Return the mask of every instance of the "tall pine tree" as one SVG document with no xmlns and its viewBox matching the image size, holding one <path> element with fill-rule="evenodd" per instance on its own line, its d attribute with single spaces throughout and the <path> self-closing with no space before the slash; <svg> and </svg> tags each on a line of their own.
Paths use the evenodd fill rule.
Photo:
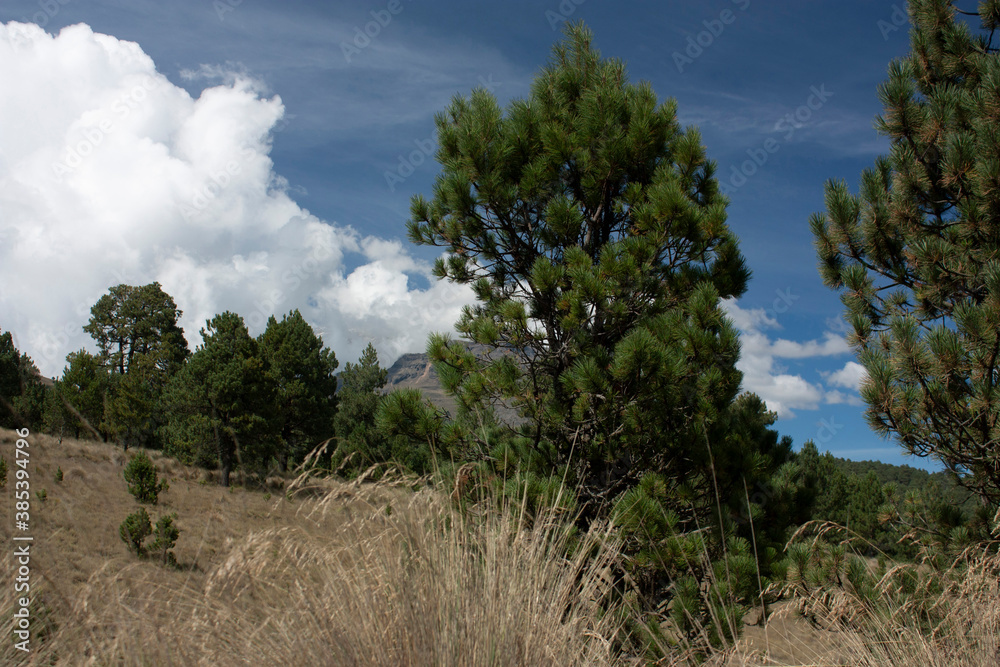
<svg viewBox="0 0 1000 667">
<path fill-rule="evenodd" d="M 726 225 L 726 205 L 696 129 L 678 127 L 675 102 L 659 103 L 648 83 L 629 84 L 623 62 L 601 58 L 586 27 L 575 25 L 531 87 L 531 96 L 502 110 L 489 92 L 477 88 L 469 98 L 458 98 L 436 118 L 443 172 L 436 180 L 433 199 L 413 198 L 409 231 L 414 243 L 443 246 L 451 253 L 435 265 L 436 276 L 473 286 L 478 304 L 466 309 L 456 328 L 467 339 L 489 351 L 478 356 L 462 344 L 434 336 L 429 347 L 446 386 L 464 410 L 482 410 L 499 402 L 518 410 L 525 422 L 519 429 L 519 455 L 551 470 L 572 463 L 571 481 L 582 486 L 584 499 L 595 511 L 650 470 L 677 471 L 691 448 L 704 450 L 703 426 L 733 401 L 742 378 L 734 366 L 740 351 L 736 332 L 719 307 L 719 299 L 742 295 L 749 276 L 735 238 Z"/>
<path fill-rule="evenodd" d="M 271 315 L 264 332 L 258 338 L 261 356 L 267 362 L 268 372 L 276 391 L 275 427 L 280 437 L 276 453 L 281 471 L 287 470 L 289 460 L 298 463 L 319 441 L 331 437 L 337 405 L 335 371 L 339 363 L 331 349 L 324 347 L 322 340 L 296 308 L 279 321 Z"/>
<path fill-rule="evenodd" d="M 332 463 L 336 466 L 347 464 L 345 468 L 355 470 L 373 463 L 388 461 L 391 454 L 388 447 L 388 438 L 376 427 L 376 414 L 383 397 L 382 391 L 387 379 L 387 370 L 379 365 L 377 353 L 373 345 L 369 342 L 357 364 L 347 362 L 340 376 L 342 385 L 338 393 L 338 410 L 334 420 L 334 430 L 338 443 Z"/>
<path fill-rule="evenodd" d="M 201 331 L 203 342 L 180 371 L 171 378 L 166 393 L 170 420 L 167 429 L 167 451 L 180 458 L 220 466 L 220 484 L 228 487 L 231 471 L 238 465 L 248 472 L 263 473 L 275 452 L 275 405 L 276 389 L 256 340 L 250 336 L 241 316 L 228 311 L 213 317 Z"/>
<path fill-rule="evenodd" d="M 631 568 L 651 606 L 669 603 L 682 630 L 697 633 L 695 618 L 718 629 L 717 640 L 738 623 L 742 604 L 760 596 L 751 542 L 739 538 L 741 517 L 753 517 L 759 529 L 769 521 L 762 505 L 748 500 L 790 457 L 790 444 L 768 428 L 774 420 L 756 396 L 740 397 L 739 340 L 719 301 L 744 293 L 750 274 L 726 221 L 726 204 L 696 129 L 679 127 L 674 101 L 660 103 L 648 83 L 630 84 L 622 61 L 601 58 L 586 27 L 573 24 L 533 84 L 529 98 L 513 101 L 504 110 L 486 89 L 456 99 L 436 119 L 441 169 L 430 201 L 419 195 L 412 200 L 409 233 L 414 243 L 444 247 L 449 254 L 434 265 L 437 277 L 471 285 L 478 302 L 466 308 L 456 326 L 465 341 L 433 336 L 428 347 L 446 389 L 459 403 L 458 419 L 434 433 L 432 415 L 404 394 L 386 401 L 380 421 L 419 421 L 435 443 L 448 443 L 454 453 L 481 457 L 493 473 L 483 476 L 522 501 L 572 496 L 559 490 L 562 480 L 578 492 L 581 522 L 616 514 L 632 554 Z M 498 438 L 494 417 L 498 407 L 517 410 L 521 420 Z M 764 581 L 777 554 L 771 543 L 761 558 Z M 781 524 L 764 532 L 783 537 Z M 714 584 L 719 572 L 734 576 Z"/>
<path fill-rule="evenodd" d="M 870 425 L 880 434 L 895 437 L 907 453 L 936 458 L 986 500 L 1000 501 L 1000 60 L 992 39 L 1000 21 L 999 0 L 980 1 L 978 16 L 956 18 L 957 10 L 949 0 L 913 0 L 908 4 L 911 21 L 911 54 L 890 64 L 888 80 L 877 91 L 886 111 L 876 121 L 877 130 L 891 140 L 891 151 L 862 173 L 859 195 L 851 194 L 843 181 L 826 185 L 826 213 L 811 217 L 823 279 L 829 287 L 839 290 L 853 331 L 850 339 L 869 375 L 862 389 Z"/>
</svg>

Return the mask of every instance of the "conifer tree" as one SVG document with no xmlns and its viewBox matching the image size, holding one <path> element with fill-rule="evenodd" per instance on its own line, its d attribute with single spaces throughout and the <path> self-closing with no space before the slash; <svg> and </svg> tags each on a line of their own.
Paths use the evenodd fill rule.
<svg viewBox="0 0 1000 667">
<path fill-rule="evenodd" d="M 376 348 L 369 342 L 356 365 L 348 361 L 340 375 L 342 385 L 338 393 L 338 410 L 334 420 L 334 432 L 338 440 L 337 455 L 333 463 L 338 466 L 348 457 L 354 456 L 359 459 L 354 467 L 388 460 L 390 454 L 386 437 L 376 426 L 376 414 L 383 398 L 382 391 L 387 379 L 388 371 L 379 365 Z"/>
<path fill-rule="evenodd" d="M 104 418 L 105 398 L 110 378 L 107 368 L 102 365 L 99 357 L 82 349 L 67 355 L 67 365 L 63 371 L 62 377 L 55 382 L 45 406 L 45 423 L 50 430 L 57 430 L 61 435 L 64 428 L 76 438 L 86 433 L 98 439 L 107 440 L 108 434 L 104 429 Z"/>
<path fill-rule="evenodd" d="M 749 274 L 726 220 L 726 205 L 696 129 L 678 126 L 674 101 L 660 103 L 648 83 L 630 84 L 622 61 L 602 58 L 591 46 L 592 35 L 583 25 L 573 25 L 535 81 L 528 99 L 514 100 L 505 111 L 485 89 L 457 98 L 436 119 L 442 172 L 435 181 L 433 199 L 413 198 L 409 235 L 418 244 L 443 246 L 450 254 L 435 265 L 436 276 L 472 286 L 478 303 L 466 309 L 456 327 L 467 341 L 485 346 L 482 355 L 439 335 L 428 346 L 446 387 L 465 412 L 500 404 L 517 410 L 524 420 L 515 443 L 520 459 L 530 459 L 549 472 L 571 463 L 570 483 L 581 486 L 589 511 L 596 511 L 653 469 L 676 474 L 689 449 L 705 450 L 704 426 L 733 402 L 742 377 L 734 367 L 740 351 L 736 332 L 719 307 L 719 299 L 743 294 Z"/>
<path fill-rule="evenodd" d="M 581 23 L 572 26 L 532 85 L 530 96 L 502 108 L 486 89 L 455 99 L 436 119 L 442 173 L 435 180 L 432 199 L 413 198 L 408 232 L 414 243 L 444 247 L 449 254 L 434 265 L 437 277 L 472 286 L 477 303 L 465 309 L 456 327 L 464 341 L 433 335 L 428 347 L 446 391 L 455 397 L 461 413 L 447 425 L 410 395 L 389 396 L 379 421 L 418 424 L 436 455 L 478 455 L 492 471 L 482 476 L 524 505 L 560 498 L 564 507 L 577 506 L 581 523 L 615 514 L 630 551 L 630 567 L 646 604 L 661 610 L 669 604 L 682 631 L 697 634 L 695 619 L 712 626 L 716 642 L 728 637 L 726 627 L 737 627 L 746 603 L 758 599 L 779 553 L 770 537 L 761 547 L 759 579 L 751 542 L 742 537 L 738 519 L 750 513 L 767 536 L 783 535 L 783 525 L 747 496 L 764 486 L 790 456 L 790 444 L 768 428 L 774 419 L 752 394 L 740 398 L 739 339 L 719 300 L 742 296 L 750 274 L 726 221 L 727 199 L 722 195 L 696 128 L 679 127 L 674 100 L 660 103 L 648 83 L 630 84 L 622 61 L 602 58 L 592 46 L 592 35 Z M 521 422 L 499 436 L 495 427 L 498 408 L 517 410 Z"/>
<path fill-rule="evenodd" d="M 811 217 L 824 283 L 840 292 L 852 330 L 850 340 L 869 375 L 862 388 L 869 423 L 878 434 L 895 437 L 907 453 L 937 459 L 986 500 L 1000 500 L 1000 186 L 1000 59 L 992 38 L 1000 20 L 1000 1 L 980 1 L 978 16 L 955 17 L 958 11 L 949 0 L 912 0 L 909 4 L 911 27 L 911 54 L 890 64 L 887 80 L 877 91 L 886 111 L 876 120 L 876 129 L 891 141 L 891 151 L 862 173 L 859 194 L 852 194 L 844 182 L 829 182 L 826 187 L 826 212 Z"/>
<path fill-rule="evenodd" d="M 165 372 L 172 373 L 182 364 L 189 354 L 187 343 L 177 323 L 182 314 L 171 296 L 164 292 L 158 281 L 144 286 L 118 285 L 109 289 L 109 293 L 101 297 L 91 310 L 92 315 L 84 330 L 94 338 L 98 346 L 102 360 L 111 371 L 122 375 L 126 374 L 137 355 L 154 353 L 158 367 Z"/>
<path fill-rule="evenodd" d="M 269 318 L 266 329 L 258 338 L 260 353 L 267 365 L 269 375 L 276 391 L 275 427 L 280 439 L 276 453 L 281 470 L 287 469 L 289 459 L 297 463 L 320 441 L 332 435 L 334 417 L 337 407 L 337 379 L 335 373 L 338 363 L 333 351 L 323 346 L 323 342 L 297 309 L 277 321 L 273 316 Z"/>
<path fill-rule="evenodd" d="M 274 426 L 275 386 L 260 352 L 258 341 L 250 336 L 241 316 L 228 311 L 214 317 L 201 332 L 203 342 L 180 371 L 171 378 L 165 395 L 171 415 L 168 430 L 168 451 L 184 459 L 217 464 L 220 468 L 222 486 L 228 486 L 232 469 L 238 464 L 252 472 L 263 472 L 274 454 Z"/>
<path fill-rule="evenodd" d="M 130 446 L 159 447 L 158 433 L 166 420 L 161 399 L 167 380 L 177 372 L 189 355 L 187 343 L 177 322 L 182 314 L 171 297 L 156 282 L 140 287 L 122 284 L 113 287 L 91 308 L 91 317 L 84 329 L 94 338 L 99 350 L 98 356 L 108 375 L 101 429 L 121 444 L 126 451 Z"/>
<path fill-rule="evenodd" d="M 41 425 L 42 415 L 45 399 L 45 389 L 40 380 L 37 367 L 28 355 L 20 352 L 15 346 L 11 332 L 2 332 L 0 336 L 0 426 L 8 428 L 29 427 L 34 429 Z"/>
</svg>

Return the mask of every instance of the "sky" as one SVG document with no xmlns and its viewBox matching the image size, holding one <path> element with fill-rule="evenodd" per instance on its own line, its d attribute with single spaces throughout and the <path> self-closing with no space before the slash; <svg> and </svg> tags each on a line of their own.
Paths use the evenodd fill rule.
<svg viewBox="0 0 1000 667">
<path fill-rule="evenodd" d="M 603 56 L 624 60 L 632 82 L 648 81 L 661 100 L 676 99 L 680 123 L 697 127 L 731 202 L 727 217 L 753 273 L 747 294 L 725 306 L 741 332 L 743 387 L 760 395 L 778 416 L 777 429 L 800 447 L 807 439 L 839 456 L 935 468 L 933 461 L 904 457 L 896 444 L 869 431 L 857 389 L 864 373 L 847 345 L 839 295 L 822 284 L 807 220 L 822 209 L 824 182 L 843 178 L 855 192 L 861 174 L 889 145 L 873 128 L 888 63 L 909 51 L 904 3 L 867 0 L 710 0 L 706 2 L 578 0 L 483 2 L 388 0 L 351 3 L 260 0 L 2 0 L 0 18 L 0 324 L 47 377 L 60 376 L 68 353 L 94 344 L 82 330 L 92 305 L 113 285 L 159 282 L 183 312 L 181 323 L 193 350 L 207 319 L 227 309 L 241 314 L 255 336 L 270 318 L 299 309 L 343 362 L 356 360 L 367 342 L 375 343 L 384 366 L 405 353 L 424 351 L 429 332 L 450 331 L 471 291 L 431 277 L 430 268 L 441 249 L 412 245 L 404 232 L 412 195 L 429 195 L 436 175 L 434 118 L 454 97 L 484 86 L 503 104 L 528 95 L 532 78 L 545 65 L 566 21 L 585 20 Z"/>
</svg>

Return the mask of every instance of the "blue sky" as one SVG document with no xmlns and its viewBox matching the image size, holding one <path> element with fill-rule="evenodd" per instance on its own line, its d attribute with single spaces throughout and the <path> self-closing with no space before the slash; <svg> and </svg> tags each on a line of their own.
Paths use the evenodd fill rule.
<svg viewBox="0 0 1000 667">
<path fill-rule="evenodd" d="M 300 307 L 343 361 L 356 359 L 367 340 L 374 340 L 385 363 L 405 352 L 422 351 L 428 330 L 449 330 L 467 293 L 428 282 L 428 267 L 439 251 L 408 244 L 404 227 L 412 194 L 429 192 L 438 168 L 433 160 L 433 116 L 455 96 L 486 85 L 502 102 L 525 95 L 567 19 L 587 22 L 603 55 L 626 61 L 632 81 L 647 80 L 661 98 L 676 98 L 681 122 L 696 125 L 730 195 L 729 222 L 754 273 L 748 293 L 729 310 L 744 333 L 744 382 L 780 414 L 778 428 L 799 446 L 809 438 L 840 456 L 924 465 L 868 431 L 856 390 L 859 374 L 844 342 L 839 298 L 820 282 L 807 218 L 822 209 L 825 180 L 844 179 L 855 189 L 861 171 L 889 146 L 871 127 L 880 109 L 876 93 L 890 60 L 909 50 L 902 2 L 714 0 L 700 3 L 587 0 L 489 3 L 387 1 L 354 3 L 247 0 L 178 0 L 166 3 L 95 0 L 5 0 L 0 9 L 0 86 L 7 91 L 0 105 L 0 279 L 9 288 L 0 294 L 0 328 L 10 330 L 47 375 L 60 374 L 66 353 L 90 343 L 80 330 L 90 305 L 114 283 L 160 281 L 185 312 L 183 323 L 193 347 L 205 319 L 227 308 L 240 312 L 258 332 L 266 316 Z M 25 279 L 41 263 L 45 279 Z"/>
</svg>

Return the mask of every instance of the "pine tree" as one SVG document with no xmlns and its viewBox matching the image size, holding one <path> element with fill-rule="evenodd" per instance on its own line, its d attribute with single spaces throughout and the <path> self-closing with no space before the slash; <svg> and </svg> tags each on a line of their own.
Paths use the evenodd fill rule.
<svg viewBox="0 0 1000 667">
<path fill-rule="evenodd" d="M 182 314 L 171 296 L 164 292 L 158 282 L 139 287 L 122 284 L 113 287 L 92 307 L 90 320 L 84 328 L 94 338 L 99 350 L 98 356 L 108 375 L 101 429 L 119 442 L 126 450 L 131 446 L 160 447 L 159 432 L 166 421 L 161 397 L 169 378 L 179 370 L 189 355 L 187 343 L 177 322 Z"/>
<path fill-rule="evenodd" d="M 461 414 L 446 427 L 433 427 L 437 418 L 410 395 L 387 400 L 382 421 L 419 423 L 430 445 L 480 457 L 503 493 L 531 503 L 558 490 L 563 479 L 578 495 L 581 523 L 615 513 L 631 547 L 633 575 L 642 577 L 643 598 L 657 608 L 671 600 L 678 618 L 719 620 L 715 638 L 723 638 L 727 618 L 738 628 L 742 605 L 760 595 L 751 545 L 736 522 L 749 512 L 767 535 L 783 535 L 784 525 L 746 497 L 768 482 L 790 456 L 790 443 L 768 428 L 775 420 L 756 396 L 738 397 L 741 381 L 738 334 L 720 306 L 720 299 L 743 295 L 750 274 L 726 221 L 726 204 L 696 129 L 678 126 L 674 101 L 660 103 L 648 83 L 630 84 L 622 61 L 601 58 L 586 27 L 573 24 L 533 84 L 529 98 L 512 102 L 505 110 L 483 88 L 456 99 L 436 119 L 442 172 L 435 181 L 432 200 L 414 197 L 408 229 L 414 243 L 444 247 L 449 254 L 434 265 L 437 277 L 471 285 L 478 302 L 465 310 L 456 327 L 464 342 L 433 335 L 428 348 L 446 391 L 455 397 Z M 499 438 L 494 427 L 496 408 L 515 409 L 522 421 Z M 761 555 L 765 579 L 778 555 L 770 541 Z M 720 570 L 733 574 L 709 594 L 710 581 Z"/>
<path fill-rule="evenodd" d="M 986 500 L 1000 500 L 1000 188 L 1000 58 L 991 39 L 1000 21 L 999 0 L 982 1 L 977 21 L 985 32 L 977 33 L 948 0 L 913 0 L 908 4 L 911 20 L 911 54 L 890 64 L 888 79 L 878 90 L 885 110 L 875 123 L 879 132 L 891 140 L 891 152 L 862 173 L 860 193 L 853 196 L 844 182 L 829 182 L 826 187 L 826 213 L 811 217 L 824 283 L 840 292 L 853 332 L 849 338 L 869 376 L 862 388 L 870 426 L 882 436 L 894 436 L 907 453 L 937 459 Z"/>
<path fill-rule="evenodd" d="M 277 455 L 282 472 L 287 469 L 289 459 L 297 463 L 320 441 L 332 435 L 334 418 L 337 408 L 337 379 L 335 373 L 338 363 L 333 351 L 326 347 L 297 309 L 278 322 L 273 316 L 269 318 L 266 329 L 258 339 L 261 355 L 267 364 L 270 377 L 276 389 L 276 426 L 280 439 Z"/>
<path fill-rule="evenodd" d="M 37 367 L 28 355 L 18 351 L 13 342 L 13 335 L 9 332 L 2 332 L 0 336 L 0 426 L 7 428 L 28 427 L 34 429 L 41 425 L 45 396 L 45 387 L 42 385 Z"/>
<path fill-rule="evenodd" d="M 139 287 L 122 284 L 110 288 L 109 293 L 101 297 L 91 310 L 92 315 L 84 330 L 94 338 L 98 346 L 102 360 L 111 371 L 123 375 L 127 373 L 136 355 L 156 353 L 157 365 L 165 372 L 172 373 L 183 363 L 189 353 L 182 331 L 177 323 L 182 314 L 171 296 L 164 292 L 158 282 Z"/>
<path fill-rule="evenodd" d="M 337 452 L 332 463 L 339 467 L 349 456 L 358 459 L 348 466 L 354 469 L 377 462 L 387 461 L 390 456 L 387 437 L 376 427 L 376 414 L 383 399 L 382 390 L 386 383 L 388 372 L 379 365 L 376 348 L 369 342 L 357 364 L 347 362 L 340 376 L 341 386 L 338 392 L 338 410 L 334 420 L 334 432 L 338 440 Z"/>
<path fill-rule="evenodd" d="M 67 365 L 63 371 L 62 377 L 55 382 L 45 409 L 45 422 L 48 429 L 62 433 L 64 428 L 73 434 L 78 439 L 83 433 L 87 433 L 98 439 L 107 440 L 108 434 L 104 429 L 104 416 L 105 398 L 110 378 L 107 368 L 102 365 L 99 358 L 86 350 L 82 349 L 67 355 Z"/>
<path fill-rule="evenodd" d="M 260 352 L 258 341 L 250 336 L 241 316 L 228 311 L 214 317 L 201 332 L 203 342 L 180 371 L 171 378 L 166 394 L 170 418 L 167 450 L 183 459 L 216 464 L 221 468 L 221 485 L 228 486 L 232 469 L 238 464 L 250 472 L 264 473 L 274 453 L 275 425 L 275 386 Z"/>
<path fill-rule="evenodd" d="M 463 337 L 492 351 L 478 357 L 464 345 L 436 335 L 428 346 L 446 387 L 464 411 L 483 410 L 498 403 L 515 408 L 526 421 L 519 431 L 521 443 L 551 471 L 572 462 L 571 483 L 581 483 L 591 511 L 635 483 L 649 470 L 668 470 L 692 449 L 704 450 L 703 422 L 725 410 L 737 393 L 741 377 L 735 366 L 739 350 L 736 332 L 719 307 L 719 299 L 743 294 L 749 273 L 726 221 L 726 205 L 696 130 L 677 126 L 675 102 L 659 103 L 648 83 L 630 84 L 622 62 L 604 59 L 591 47 L 592 34 L 576 24 L 535 81 L 529 99 L 513 101 L 505 112 L 483 88 L 456 100 L 436 118 L 443 172 L 435 181 L 433 201 L 414 197 L 408 233 L 415 243 L 447 247 L 450 254 L 435 265 L 436 276 L 472 285 L 478 304 L 467 309 L 456 327 Z"/>
</svg>

